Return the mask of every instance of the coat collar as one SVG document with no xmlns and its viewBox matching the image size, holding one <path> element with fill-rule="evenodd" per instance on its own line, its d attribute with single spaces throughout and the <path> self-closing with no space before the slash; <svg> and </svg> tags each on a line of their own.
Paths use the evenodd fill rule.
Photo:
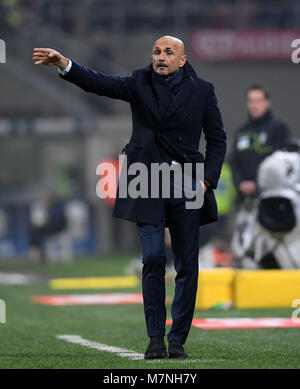
<svg viewBox="0 0 300 389">
<path fill-rule="evenodd" d="M 197 76 L 193 68 L 188 61 L 187 61 L 183 67 L 184 74 L 184 78 L 181 86 L 175 98 L 171 104 L 163 120 L 165 120 L 183 104 L 197 89 L 196 84 L 194 81 Z M 159 121 L 158 116 L 158 109 L 153 92 L 152 87 L 151 81 L 152 63 L 144 68 L 147 74 L 147 83 L 145 86 L 144 93 L 147 99 L 148 103 L 148 108 L 156 118 L 156 121 Z"/>
<path fill-rule="evenodd" d="M 273 117 L 272 111 L 269 108 L 263 115 L 258 118 L 254 118 L 249 114 L 248 113 L 249 122 L 253 124 L 257 124 L 257 125 L 269 120 L 270 119 Z"/>
</svg>

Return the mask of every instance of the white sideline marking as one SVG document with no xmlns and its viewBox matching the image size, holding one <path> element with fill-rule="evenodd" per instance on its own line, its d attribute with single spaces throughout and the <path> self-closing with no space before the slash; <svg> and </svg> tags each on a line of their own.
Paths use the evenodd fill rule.
<svg viewBox="0 0 300 389">
<path fill-rule="evenodd" d="M 56 335 L 56 338 L 64 340 L 71 343 L 77 344 L 102 351 L 105 351 L 115 353 L 119 356 L 124 358 L 128 358 L 133 360 L 137 360 L 144 359 L 144 354 L 138 353 L 134 351 L 118 347 L 108 345 L 85 339 L 78 335 Z"/>
</svg>

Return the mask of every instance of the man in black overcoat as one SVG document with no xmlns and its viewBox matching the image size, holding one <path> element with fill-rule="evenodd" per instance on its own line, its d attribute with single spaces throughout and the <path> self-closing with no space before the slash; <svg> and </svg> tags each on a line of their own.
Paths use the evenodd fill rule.
<svg viewBox="0 0 300 389">
<path fill-rule="evenodd" d="M 218 221 L 218 214 L 214 191 L 217 187 L 226 150 L 226 136 L 213 84 L 197 75 L 187 59 L 182 40 L 169 36 L 163 36 L 154 43 L 152 54 L 152 63 L 145 67 L 136 69 L 128 76 L 115 76 L 96 71 L 86 67 L 52 49 L 35 48 L 33 56 L 35 64 L 56 65 L 61 78 L 74 84 L 88 92 L 128 102 L 131 106 L 133 127 L 130 139 L 122 150 L 126 157 L 126 168 L 122 168 L 121 178 L 123 174 L 127 174 L 128 188 L 132 179 L 128 169 L 135 163 L 140 162 L 149 170 L 155 163 L 181 167 L 183 172 L 187 164 L 192 167 L 191 174 L 182 174 L 183 182 L 178 181 L 174 172 L 169 175 L 170 196 L 165 197 L 160 189 L 158 195 L 150 196 L 151 181 L 147 196 L 130 196 L 130 190 L 127 196 L 119 195 L 120 179 L 113 214 L 113 216 L 135 222 L 141 240 L 143 255 L 142 287 L 147 331 L 150 341 L 145 354 L 145 359 L 160 358 L 187 358 L 184 347 L 191 325 L 194 312 L 198 278 L 199 226 Z M 166 226 L 171 235 L 174 264 L 177 275 L 175 281 L 175 294 L 171 309 L 172 325 L 167 337 L 169 343 L 168 352 L 164 341 L 166 320 L 165 293 L 165 254 L 164 239 Z M 194 199 L 200 188 L 202 192 L 204 201 L 201 207 L 187 207 L 186 204 Z M 205 157 L 198 149 L 202 130 L 206 141 Z M 202 180 L 197 173 L 197 165 L 202 165 L 203 169 Z M 181 191 L 181 197 L 175 194 L 175 188 Z M 185 183 L 190 183 L 189 190 Z"/>
</svg>

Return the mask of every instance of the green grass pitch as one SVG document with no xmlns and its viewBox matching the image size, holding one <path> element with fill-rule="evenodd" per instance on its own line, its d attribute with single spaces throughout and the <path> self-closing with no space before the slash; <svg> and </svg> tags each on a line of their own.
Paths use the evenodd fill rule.
<svg viewBox="0 0 300 389">
<path fill-rule="evenodd" d="M 189 358 L 185 360 L 131 360 L 106 351 L 101 351 L 66 342 L 55 337 L 60 334 L 75 334 L 89 340 L 113 346 L 125 348 L 141 353 L 145 352 L 148 342 L 142 305 L 74 306 L 49 306 L 30 303 L 30 296 L 35 295 L 100 293 L 141 291 L 141 287 L 112 290 L 51 290 L 48 286 L 48 282 L 34 285 L 18 286 L 8 286 L 0 285 L 0 298 L 6 301 L 6 324 L 0 324 L 0 368 L 44 368 L 48 369 L 85 368 L 105 369 L 124 368 L 161 368 L 165 369 L 180 368 L 206 369 L 215 368 L 227 369 L 236 368 L 296 368 L 300 368 L 300 328 L 291 328 L 204 330 L 192 327 L 185 346 Z M 25 265 L 16 262 L 6 263 L 0 262 L 0 271 L 28 271 L 48 275 L 52 277 L 75 277 L 123 275 L 125 266 L 130 258 L 126 257 L 109 257 L 98 259 L 81 258 L 70 264 Z M 292 308 L 290 309 L 238 310 L 234 309 L 225 312 L 219 311 L 195 311 L 194 318 L 209 317 L 291 317 Z M 167 296 L 172 297 L 174 292 L 174 282 L 167 282 Z M 170 304 L 167 304 L 168 316 L 170 319 Z M 170 327 L 166 326 L 167 333 Z"/>
</svg>

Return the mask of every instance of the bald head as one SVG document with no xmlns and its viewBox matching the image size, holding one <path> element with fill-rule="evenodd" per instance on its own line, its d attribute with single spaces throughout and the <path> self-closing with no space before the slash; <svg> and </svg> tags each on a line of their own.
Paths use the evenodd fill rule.
<svg viewBox="0 0 300 389">
<path fill-rule="evenodd" d="M 159 46 L 168 46 L 168 45 L 173 47 L 180 52 L 181 55 L 184 55 L 184 45 L 182 41 L 178 38 L 166 35 L 159 38 L 158 38 L 154 44 L 154 47 Z"/>
<path fill-rule="evenodd" d="M 157 73 L 166 77 L 170 74 L 176 72 L 181 67 L 185 65 L 186 59 L 185 51 L 183 42 L 178 38 L 170 36 L 163 36 L 155 41 L 153 48 L 152 54 L 152 58 L 153 68 Z"/>
</svg>

